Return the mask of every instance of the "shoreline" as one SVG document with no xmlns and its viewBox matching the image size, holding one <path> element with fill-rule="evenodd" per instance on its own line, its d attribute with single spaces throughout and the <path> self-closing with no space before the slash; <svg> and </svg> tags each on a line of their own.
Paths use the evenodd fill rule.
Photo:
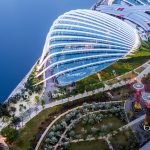
<svg viewBox="0 0 150 150">
<path fill-rule="evenodd" d="M 39 59 L 38 59 L 31 68 L 28 72 L 23 78 L 17 85 L 9 95 L 2 103 L 7 103 L 10 97 L 11 97 L 20 92 L 20 91 L 24 86 L 24 85 L 27 80 L 33 69 L 37 63 Z"/>
</svg>

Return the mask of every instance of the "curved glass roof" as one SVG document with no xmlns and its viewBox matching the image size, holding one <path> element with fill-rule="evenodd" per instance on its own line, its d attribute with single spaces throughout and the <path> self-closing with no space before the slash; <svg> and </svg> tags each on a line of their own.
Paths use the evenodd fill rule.
<svg viewBox="0 0 150 150">
<path fill-rule="evenodd" d="M 45 78 L 42 82 L 55 77 L 56 82 L 61 85 L 66 85 L 79 80 L 83 78 L 99 71 L 107 67 L 118 60 L 137 48 L 140 42 L 139 37 L 135 29 L 126 23 L 116 18 L 106 14 L 91 10 L 74 10 L 69 12 L 68 12 L 58 18 L 54 23 L 51 28 L 47 38 L 44 51 L 40 61 L 40 65 L 39 67 L 44 69 L 37 75 L 40 75 L 50 69 L 50 74 L 46 74 Z M 50 65 L 44 65 L 48 61 Z M 49 54 L 45 56 L 46 52 Z"/>
</svg>

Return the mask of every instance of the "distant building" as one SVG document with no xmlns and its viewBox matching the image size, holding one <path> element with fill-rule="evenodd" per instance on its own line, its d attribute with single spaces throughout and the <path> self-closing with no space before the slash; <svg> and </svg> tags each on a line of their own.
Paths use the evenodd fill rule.
<svg viewBox="0 0 150 150">
<path fill-rule="evenodd" d="M 114 4 L 110 6 L 104 5 L 100 5 L 96 7 L 95 6 L 95 10 L 99 11 L 103 13 L 105 13 L 120 19 L 121 20 L 127 23 L 137 30 L 140 36 L 143 40 L 146 40 L 150 35 L 150 6 L 146 5 L 131 6 L 131 7 L 127 5 L 122 5 Z"/>
<path fill-rule="evenodd" d="M 105 5 L 109 5 L 109 6 L 117 4 L 124 6 L 126 5 L 129 6 L 138 6 L 145 5 L 143 6 L 148 5 L 150 6 L 150 0 L 100 0 L 91 8 L 93 9 L 98 7 L 96 6 Z"/>
</svg>

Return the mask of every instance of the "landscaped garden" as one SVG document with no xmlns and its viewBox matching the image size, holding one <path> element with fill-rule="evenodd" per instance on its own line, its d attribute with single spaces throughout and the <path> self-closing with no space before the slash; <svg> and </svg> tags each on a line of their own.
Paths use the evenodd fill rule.
<svg viewBox="0 0 150 150">
<path fill-rule="evenodd" d="M 42 84 L 38 85 L 35 84 L 39 83 L 42 79 L 42 76 L 41 76 L 37 78 L 35 78 L 36 74 L 36 67 L 34 67 L 31 73 L 27 79 L 27 81 L 23 84 L 25 85 L 21 88 L 20 92 L 17 93 L 8 99 L 8 102 L 11 103 L 17 103 L 17 101 L 21 100 L 21 99 L 25 101 L 29 99 L 29 95 L 30 96 L 35 93 L 40 94 L 43 88 L 43 85 Z"/>
<path fill-rule="evenodd" d="M 11 146 L 9 147 L 13 147 L 14 143 L 20 138 L 21 139 L 21 135 L 23 135 L 25 133 L 22 131 L 26 130 L 27 125 L 29 127 L 27 128 L 32 127 L 27 122 L 27 124 L 25 128 L 24 127 L 21 131 L 15 130 L 19 128 L 20 128 L 23 122 L 23 114 L 26 110 L 30 118 L 30 113 L 31 113 L 29 109 L 30 103 L 32 103 L 35 101 L 39 101 L 39 95 L 41 94 L 43 87 L 43 85 L 34 85 L 37 83 L 42 79 L 41 77 L 37 78 L 35 78 L 36 72 L 36 68 L 34 67 L 30 74 L 27 78 L 25 83 L 21 86 L 22 88 L 15 92 L 17 93 L 10 97 L 6 103 L 0 104 L 0 121 L 7 124 L 8 125 L 7 127 L 2 129 L 1 134 L 7 138 L 7 143 Z M 31 128 L 31 131 L 28 130 L 28 135 L 25 136 L 27 136 L 26 141 L 31 140 L 31 139 L 27 137 L 30 137 L 30 132 L 32 136 L 32 134 L 31 132 L 32 130 L 34 134 L 34 129 L 37 129 L 35 128 Z M 26 142 L 24 142 L 22 143 L 26 144 Z M 39 119 L 42 119 L 40 116 Z M 20 150 L 20 148 L 19 147 L 18 150 Z M 15 150 L 17 150 L 17 149 L 16 147 Z M 19 113 L 20 115 L 20 116 L 18 115 Z M 31 120 L 34 121 L 34 120 L 35 119 Z M 19 142 L 21 143 L 23 141 Z M 22 147 L 21 148 L 22 150 Z"/>
<path fill-rule="evenodd" d="M 21 147 L 23 149 L 21 150 L 25 150 L 35 147 L 37 141 L 46 128 L 55 117 L 71 108 L 82 105 L 85 102 L 91 103 L 95 101 L 96 103 L 99 102 L 108 102 L 111 100 L 109 96 L 108 96 L 106 92 L 102 92 L 104 93 L 99 93 L 91 96 L 80 99 L 76 101 L 65 103 L 67 104 L 60 105 L 53 108 L 51 108 L 44 110 L 31 120 L 25 125 L 25 127 L 19 130 L 19 137 L 11 144 L 10 145 L 10 149 L 15 150 L 20 150 Z M 123 97 L 117 100 L 124 100 L 126 99 L 126 94 L 129 94 L 129 88 L 125 87 L 120 88 L 114 89 L 113 90 L 113 94 L 116 95 L 122 95 Z M 4 111 L 2 115 L 4 115 L 4 112 L 7 116 L 7 111 L 4 110 Z M 117 117 L 110 115 L 112 117 L 115 119 L 117 119 Z M 118 118 L 118 123 L 121 124 L 122 122 L 122 121 L 120 122 Z M 11 124 L 14 128 L 16 126 L 11 123 Z M 106 120 L 104 119 L 101 123 Z M 16 124 L 17 124 L 17 122 L 13 122 Z M 121 101 L 123 102 L 125 101 Z M 107 116 L 109 117 L 109 115 Z M 109 118 L 107 119 L 109 120 Z M 24 140 L 25 139 L 27 140 Z"/>
<path fill-rule="evenodd" d="M 123 103 L 122 102 L 118 103 L 94 103 L 94 102 L 91 104 L 85 103 L 81 106 L 74 109 L 63 116 L 53 124 L 50 127 L 49 131 L 44 139 L 43 143 L 41 145 L 40 150 L 58 150 L 56 149 L 63 150 L 73 150 L 76 148 L 80 150 L 83 146 L 83 144 L 88 145 L 85 143 L 89 142 L 89 150 L 90 150 L 95 146 L 99 147 L 103 150 L 109 150 L 112 145 L 109 142 L 109 138 L 112 136 L 117 135 L 119 131 L 123 131 L 122 125 L 123 127 L 127 122 L 126 123 L 126 118 L 123 107 Z"/>
<path fill-rule="evenodd" d="M 67 87 L 60 87 L 56 90 L 58 91 L 54 91 L 55 96 L 56 97 L 52 99 L 62 99 L 67 97 L 76 95 L 81 93 L 81 94 L 85 92 L 86 91 L 93 91 L 93 90 L 105 87 L 105 83 L 106 84 L 110 86 L 121 81 L 126 81 L 131 79 L 137 76 L 138 74 L 138 73 L 142 72 L 144 68 L 143 67 L 139 68 L 138 67 L 140 66 L 149 60 L 150 56 L 150 49 L 149 51 L 150 40 L 146 42 L 143 42 L 140 48 L 131 55 L 130 54 L 127 58 L 123 59 L 120 60 L 103 70 L 97 73 L 87 77 L 79 81 L 77 81 L 73 89 L 69 91 Z M 117 78 L 115 77 L 122 75 L 121 77 Z M 138 69 L 134 71 L 132 70 L 136 69 L 137 67 Z M 100 77 L 99 79 L 98 75 L 99 73 Z"/>
<path fill-rule="evenodd" d="M 66 104 L 54 107 L 54 108 L 47 109 L 43 111 L 26 124 L 24 128 L 19 131 L 19 136 L 16 141 L 11 144 L 10 145 L 10 149 L 13 150 L 20 150 L 21 147 L 24 150 L 31 149 L 31 150 L 35 148 L 37 142 L 41 135 L 49 124 L 59 115 L 68 110 L 80 105 L 84 102 L 90 102 L 91 104 L 84 103 L 83 108 L 84 108 L 79 114 L 78 110 L 76 115 L 79 120 L 75 122 L 73 122 L 75 118 L 71 116 L 72 121 L 68 121 L 70 123 L 74 123 L 74 125 L 68 126 L 71 128 L 65 134 L 65 139 L 64 137 L 58 146 L 58 150 L 60 148 L 64 148 L 64 147 L 69 150 L 72 150 L 73 147 L 82 147 L 82 146 L 85 141 L 85 144 L 88 140 L 92 141 L 90 142 L 92 147 L 97 144 L 96 140 L 103 141 L 100 146 L 105 150 L 109 146 L 105 138 L 108 134 L 119 133 L 118 128 L 122 127 L 126 123 L 125 116 L 123 108 L 123 101 L 119 103 L 114 105 L 112 100 L 112 104 L 108 105 L 104 103 L 104 106 L 100 103 L 104 101 L 107 102 L 111 100 L 105 92 L 104 93 L 100 93 L 86 98 L 80 99 L 78 101 L 74 102 L 70 102 Z M 126 94 L 130 94 L 130 88 L 126 87 L 117 88 L 112 90 L 113 95 L 122 95 L 123 97 L 117 100 L 124 100 L 122 99 Z M 58 132 L 57 133 L 57 139 L 64 131 L 61 127 L 62 131 Z M 62 126 L 63 125 L 66 125 L 67 122 L 63 122 Z M 82 119 L 80 119 L 80 115 L 82 115 Z M 64 121 L 63 117 L 61 121 Z M 54 140 L 56 143 L 56 139 L 52 139 Z M 95 144 L 92 145 L 93 141 Z M 100 110 L 104 110 L 104 112 L 102 111 Z M 69 144 L 68 142 L 67 140 L 69 140 Z M 63 142 L 62 146 L 61 142 Z M 44 146 L 43 144 L 40 146 Z"/>
<path fill-rule="evenodd" d="M 87 136 L 95 132 L 95 136 L 97 136 L 102 135 L 102 136 L 106 135 L 112 131 L 117 129 L 124 125 L 124 122 L 118 118 L 117 117 L 119 116 L 116 116 L 111 113 L 107 112 L 109 114 L 105 114 L 101 112 L 99 113 L 90 114 L 86 116 L 83 119 L 82 117 L 82 122 L 81 120 L 78 124 L 77 123 L 75 128 L 74 131 L 76 135 L 81 134 L 82 136 L 82 138 L 87 138 Z M 102 117 L 103 115 L 104 117 L 104 118 Z M 118 115 L 117 113 L 116 115 Z"/>
<path fill-rule="evenodd" d="M 147 40 L 149 41 L 146 41 L 142 42 L 142 43 L 139 49 L 132 54 L 127 57 L 126 59 L 122 59 L 112 65 L 100 72 L 101 75 L 103 80 L 105 81 L 106 80 L 110 80 L 108 79 L 113 78 L 115 77 L 123 74 L 127 72 L 132 71 L 143 64 L 149 60 L 150 56 L 150 39 Z M 114 73 L 115 70 L 115 75 Z M 142 72 L 142 69 L 141 70 Z"/>
<path fill-rule="evenodd" d="M 100 102 L 104 101 L 108 101 L 111 99 L 104 93 L 100 93 L 96 95 L 98 96 L 93 97 L 89 97 L 82 99 L 80 99 L 74 102 L 69 102 L 65 104 L 59 105 L 52 108 L 45 109 L 26 124 L 25 127 L 19 130 L 19 135 L 15 141 L 7 141 L 7 142 L 9 145 L 11 150 L 23 150 L 34 149 L 41 135 L 50 123 L 54 120 L 55 116 L 57 116 L 66 111 L 77 106 L 82 105 L 83 102 L 87 102 L 91 103 L 95 100 L 96 101 L 100 101 Z M 2 112 L 3 114 L 1 115 L 7 114 L 7 112 Z M 15 125 L 11 126 L 9 127 L 11 128 Z M 24 140 L 25 139 L 27 140 Z"/>
<path fill-rule="evenodd" d="M 24 128 L 23 128 L 19 131 L 19 135 L 15 142 L 11 143 L 13 144 L 10 143 L 10 150 L 24 150 L 33 149 L 31 148 L 36 146 L 35 145 L 34 141 L 36 141 L 36 138 L 40 138 L 39 137 L 43 132 L 48 125 L 54 118 L 55 114 L 62 111 L 63 110 L 63 106 L 60 105 L 49 109 L 44 110 L 31 120 L 26 124 Z M 7 141 L 8 143 L 10 142 L 8 141 Z"/>
<path fill-rule="evenodd" d="M 133 148 L 138 146 L 134 135 L 130 129 L 120 129 L 126 124 L 127 124 L 123 106 L 123 101 L 130 97 L 131 90 L 126 86 L 119 88 L 115 88 L 107 92 L 111 92 L 113 97 L 117 96 L 117 97 L 120 102 L 115 103 L 112 98 L 112 103 L 107 103 L 111 98 L 106 92 L 95 94 L 93 92 L 93 95 L 85 98 L 80 99 L 75 102 L 71 102 L 48 109 L 44 110 L 26 124 L 25 127 L 19 130 L 20 131 L 16 130 L 17 125 L 22 119 L 18 117 L 14 117 L 15 107 L 9 107 L 11 103 L 17 104 L 19 100 L 25 101 L 29 101 L 30 97 L 35 93 L 38 93 L 35 97 L 37 104 L 39 100 L 38 96 L 42 89 L 42 85 L 33 86 L 41 80 L 41 77 L 38 79 L 35 78 L 36 71 L 35 68 L 28 78 L 26 83 L 24 87 L 21 91 L 21 93 L 18 93 L 9 99 L 8 103 L 0 105 L 0 116 L 2 120 L 10 123 L 8 127 L 4 128 L 1 133 L 6 137 L 11 150 L 32 150 L 36 147 L 37 142 L 49 124 L 56 118 L 61 114 L 75 107 L 80 106 L 76 109 L 75 109 L 62 117 L 56 122 L 52 126 L 48 132 L 42 143 L 40 148 L 46 150 L 56 149 L 63 150 L 70 150 L 81 149 L 86 148 L 86 150 L 90 150 L 99 147 L 103 150 L 107 150 L 111 149 L 111 145 L 115 150 L 134 150 Z M 119 82 L 121 80 L 126 80 L 134 77 L 144 69 L 143 67 L 136 70 L 137 74 L 136 72 L 130 71 L 137 67 L 149 60 L 150 55 L 150 51 L 146 49 L 140 49 L 140 51 L 136 52 L 133 56 L 125 60 L 121 60 L 117 62 L 110 67 L 100 72 L 103 82 L 99 79 L 97 74 L 92 75 L 82 80 L 78 81 L 75 85 L 72 90 L 66 87 L 60 87 L 56 93 L 57 97 L 53 98 L 53 100 L 56 100 L 75 95 L 103 87 L 104 89 L 104 84 L 111 84 Z M 146 83 L 146 89 L 148 92 L 150 88 L 149 83 L 150 79 L 150 75 L 143 77 L 142 82 Z M 114 78 L 116 77 L 129 71 L 131 72 L 120 77 L 121 78 Z M 26 109 L 24 105 L 20 105 L 20 109 Z M 110 80 L 106 83 L 104 81 L 111 78 L 116 79 Z M 50 96 L 53 96 L 52 93 L 49 93 Z M 83 101 L 88 103 L 84 103 L 82 106 Z M 102 102 L 107 102 L 105 103 L 100 103 Z M 136 142 L 131 142 L 134 140 Z"/>
</svg>

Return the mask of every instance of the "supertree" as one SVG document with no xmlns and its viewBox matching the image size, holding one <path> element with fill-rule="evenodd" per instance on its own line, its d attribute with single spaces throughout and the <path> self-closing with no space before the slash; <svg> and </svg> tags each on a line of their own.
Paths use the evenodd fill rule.
<svg viewBox="0 0 150 150">
<path fill-rule="evenodd" d="M 144 90 L 144 85 L 141 83 L 134 83 L 133 86 L 134 92 L 135 90 L 134 95 L 134 107 L 135 111 L 138 111 L 142 109 L 141 103 L 140 98 L 141 100 L 141 94 Z"/>
<path fill-rule="evenodd" d="M 146 92 L 145 91 L 142 95 L 142 97 L 145 103 L 146 107 L 146 116 L 144 120 L 144 127 L 148 127 L 149 129 L 150 125 L 150 93 Z"/>
</svg>

